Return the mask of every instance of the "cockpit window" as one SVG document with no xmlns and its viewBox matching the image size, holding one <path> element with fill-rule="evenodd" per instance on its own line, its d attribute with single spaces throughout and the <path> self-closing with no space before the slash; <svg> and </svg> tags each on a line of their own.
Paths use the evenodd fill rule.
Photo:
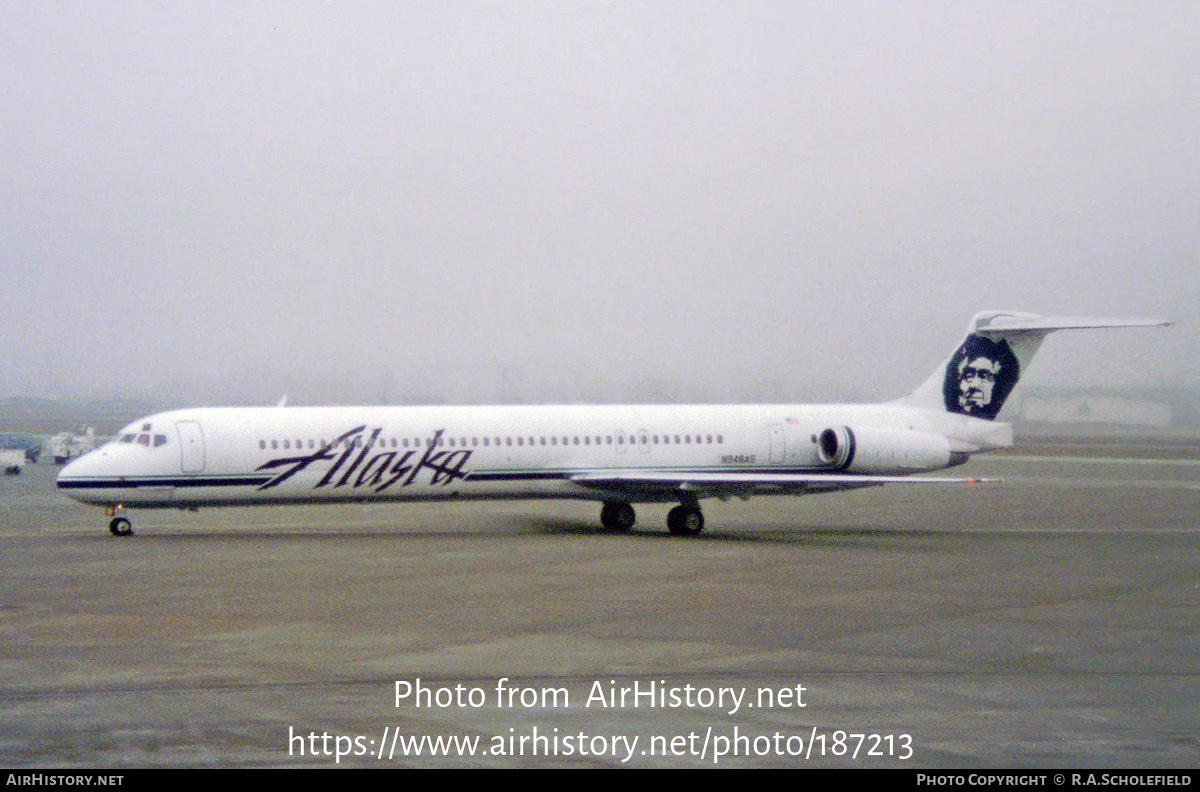
<svg viewBox="0 0 1200 792">
<path fill-rule="evenodd" d="M 136 444 L 146 448 L 157 448 L 168 444 L 170 437 L 166 434 L 156 434 L 152 433 L 149 424 L 142 426 L 141 431 L 127 432 L 118 435 L 112 442 L 123 444 Z"/>
</svg>

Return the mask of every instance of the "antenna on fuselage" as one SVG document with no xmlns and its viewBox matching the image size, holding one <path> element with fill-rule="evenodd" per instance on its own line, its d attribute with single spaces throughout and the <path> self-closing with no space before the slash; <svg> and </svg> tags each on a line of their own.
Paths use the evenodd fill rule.
<svg viewBox="0 0 1200 792">
<path fill-rule="evenodd" d="M 276 406 L 280 408 L 287 406 L 288 395 L 284 394 L 279 401 Z"/>
</svg>

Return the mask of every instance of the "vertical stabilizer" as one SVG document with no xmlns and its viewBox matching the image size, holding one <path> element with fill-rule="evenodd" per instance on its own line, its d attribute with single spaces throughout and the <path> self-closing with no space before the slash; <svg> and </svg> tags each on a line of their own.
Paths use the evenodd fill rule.
<svg viewBox="0 0 1200 792">
<path fill-rule="evenodd" d="M 1046 336 L 1057 330 L 1138 327 L 1169 325 L 1170 321 L 1155 319 L 1113 319 L 1085 317 L 1046 316 L 1017 312 L 992 310 L 978 313 L 971 321 L 966 337 L 943 364 L 917 389 L 901 400 L 904 404 L 993 421 L 998 415 Z"/>
</svg>

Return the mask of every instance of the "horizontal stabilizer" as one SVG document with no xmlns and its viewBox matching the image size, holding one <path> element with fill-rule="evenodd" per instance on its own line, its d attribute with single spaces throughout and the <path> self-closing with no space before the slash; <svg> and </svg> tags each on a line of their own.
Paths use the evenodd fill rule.
<svg viewBox="0 0 1200 792">
<path fill-rule="evenodd" d="M 1172 320 L 1139 318 L 1110 318 L 1059 316 L 1026 316 L 1011 314 L 999 314 L 985 318 L 981 318 L 975 328 L 975 332 L 986 335 L 996 335 L 1013 332 L 1030 331 L 1048 332 L 1058 330 L 1168 326 L 1172 324 Z"/>
</svg>

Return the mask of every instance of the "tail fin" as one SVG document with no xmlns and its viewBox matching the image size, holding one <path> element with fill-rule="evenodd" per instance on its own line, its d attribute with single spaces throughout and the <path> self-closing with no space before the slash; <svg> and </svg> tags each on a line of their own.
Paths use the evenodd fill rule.
<svg viewBox="0 0 1200 792">
<path fill-rule="evenodd" d="M 1155 319 L 1114 319 L 1083 317 L 1044 316 L 1026 313 L 993 310 L 977 313 L 970 323 L 966 338 L 928 380 L 901 401 L 908 405 L 990 420 L 994 420 L 1047 335 L 1055 330 L 1134 327 L 1170 325 L 1171 321 Z"/>
</svg>

